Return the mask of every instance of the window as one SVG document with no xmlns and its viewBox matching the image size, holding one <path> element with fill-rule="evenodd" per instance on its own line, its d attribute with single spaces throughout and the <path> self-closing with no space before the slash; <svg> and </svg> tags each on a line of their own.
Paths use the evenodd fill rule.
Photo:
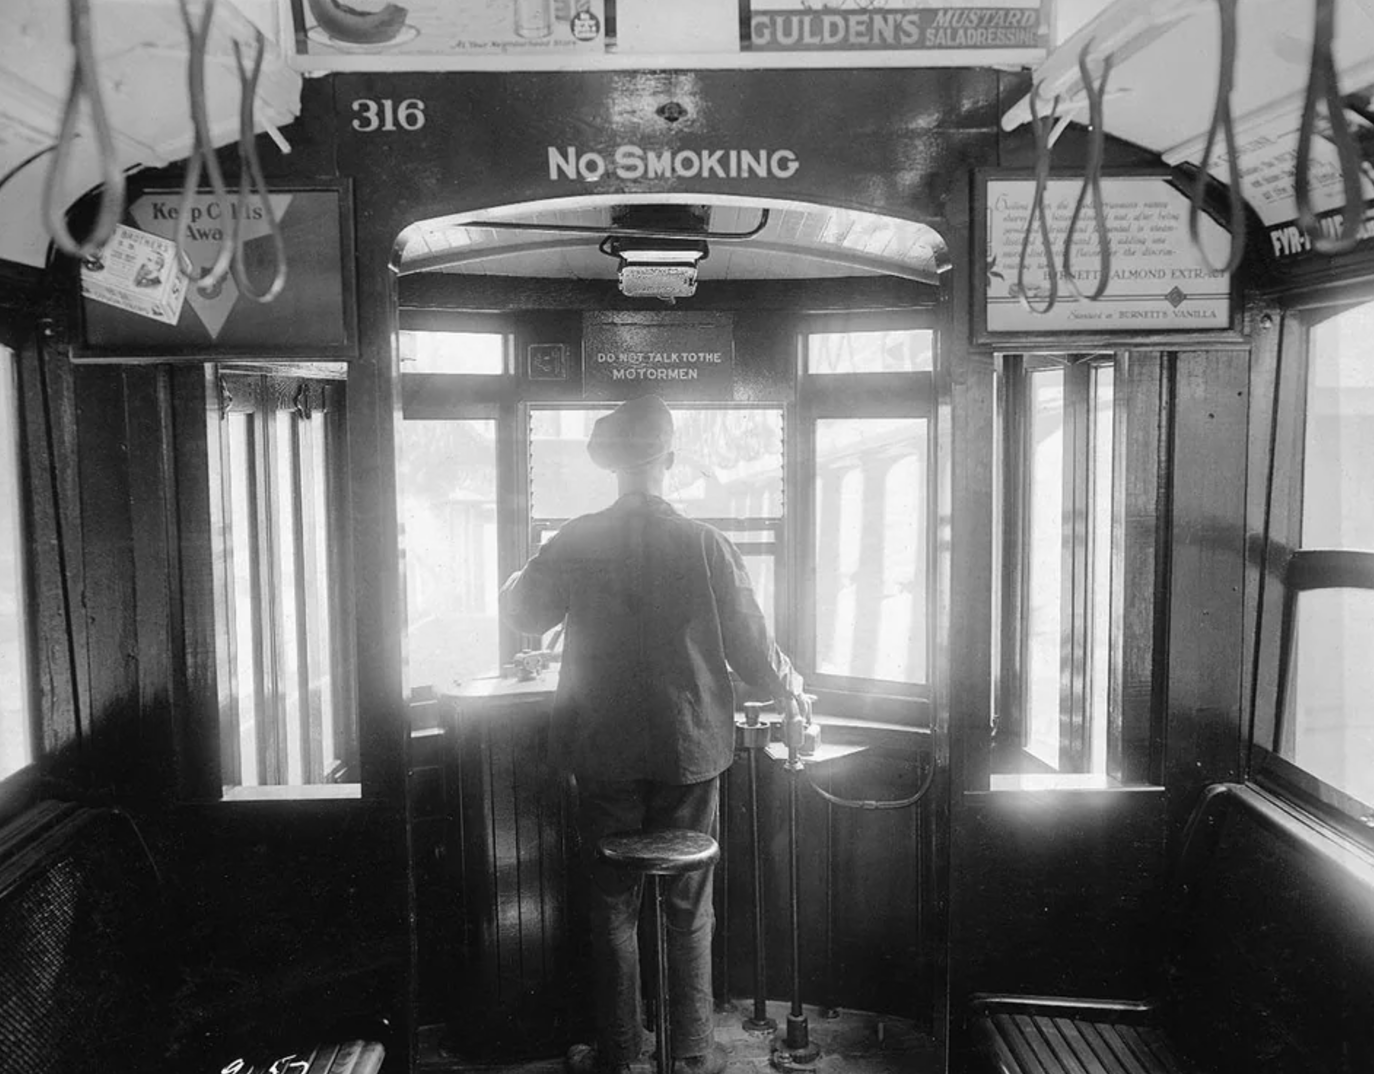
<svg viewBox="0 0 1374 1074">
<path fill-rule="evenodd" d="M 497 423 L 495 419 L 407 420 L 400 425 L 403 546 L 407 581 L 407 683 L 410 688 L 429 686 L 442 691 L 470 678 L 498 674 L 501 662 L 498 621 Z"/>
<path fill-rule="evenodd" d="M 1368 657 L 1374 649 L 1374 432 L 1374 304 L 1365 304 L 1325 320 L 1309 330 L 1301 462 L 1300 547 L 1288 569 L 1288 616 L 1287 688 L 1281 702 L 1275 745 L 1278 755 L 1324 786 L 1317 795 L 1363 818 L 1374 809 L 1374 665 Z"/>
<path fill-rule="evenodd" d="M 1005 359 L 1001 388 L 1003 438 L 1000 446 L 1003 526 L 999 692 L 996 732 L 998 769 L 1106 776 L 1114 727 L 1119 735 L 1118 684 L 1121 638 L 1120 565 L 1116 520 L 1119 510 L 1116 401 L 1117 361 L 1113 355 Z"/>
<path fill-rule="evenodd" d="M 744 557 L 758 601 L 780 644 L 797 663 L 829 712 L 848 717 L 921 722 L 928 713 L 933 642 L 934 329 L 928 312 L 911 311 L 832 316 L 796 315 L 795 355 L 769 354 L 748 389 L 760 402 L 670 401 L 675 427 L 675 464 L 666 475 L 665 497 L 679 512 L 722 529 Z M 595 422 L 617 404 L 584 400 L 576 366 L 558 367 L 559 376 L 509 357 L 539 342 L 568 348 L 583 328 L 580 315 L 482 314 L 401 310 L 403 356 L 426 335 L 461 341 L 490 355 L 480 362 L 431 359 L 402 362 L 401 487 L 408 614 L 408 687 L 447 690 L 457 681 L 495 674 L 521 646 L 537 644 L 500 624 L 495 600 L 499 585 L 571 519 L 612 506 L 618 494 L 615 476 L 594 466 L 585 450 Z M 816 564 L 801 575 L 793 564 Z"/>
<path fill-rule="evenodd" d="M 211 481 L 220 705 L 220 769 L 226 797 L 321 795 L 305 788 L 358 783 L 357 730 L 347 649 L 352 633 L 345 578 L 342 384 L 277 377 L 225 374 L 216 381 L 221 410 Z"/>
<path fill-rule="evenodd" d="M 499 375 L 506 371 L 506 335 L 493 332 L 445 331 L 420 331 L 402 330 L 399 334 L 399 352 L 401 373 L 436 373 L 482 375 Z"/>
<path fill-rule="evenodd" d="M 20 429 L 17 393 L 17 370 L 13 352 L 0 346 L 0 502 L 8 506 L 0 515 L 0 779 L 29 764 L 33 757 L 33 728 L 29 694 L 24 541 L 22 522 L 23 486 L 21 474 Z"/>
<path fill-rule="evenodd" d="M 810 667 L 809 682 L 834 710 L 869 711 L 855 698 L 876 693 L 928 699 L 931 643 L 931 525 L 934 331 L 907 319 L 883 315 L 812 319 L 802 334 L 799 395 L 806 449 L 802 462 L 806 483 L 803 561 L 814 564 L 814 577 L 803 579 L 803 663 Z"/>
<path fill-rule="evenodd" d="M 777 628 L 777 570 L 784 514 L 785 454 L 782 408 L 673 407 L 675 464 L 666 477 L 665 498 L 683 514 L 713 524 L 733 540 L 746 561 L 759 602 L 771 626 Z M 613 408 L 577 409 L 535 407 L 530 410 L 529 445 L 531 548 L 537 547 L 570 518 L 610 506 L 616 499 L 617 487 L 614 475 L 596 468 L 587 454 L 586 445 L 595 421 Z"/>
<path fill-rule="evenodd" d="M 891 330 L 821 331 L 808 333 L 806 349 L 806 373 L 812 375 L 882 373 L 903 373 L 933 370 L 934 332 L 929 329 L 902 328 Z"/>
<path fill-rule="evenodd" d="M 816 420 L 815 433 L 816 673 L 914 684 L 927 682 L 927 555 L 926 526 L 927 424 L 925 420 L 894 418 L 829 418 Z"/>
</svg>

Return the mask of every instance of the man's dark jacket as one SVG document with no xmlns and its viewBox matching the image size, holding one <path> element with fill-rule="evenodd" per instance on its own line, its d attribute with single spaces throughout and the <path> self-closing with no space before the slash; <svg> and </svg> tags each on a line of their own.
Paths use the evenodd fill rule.
<svg viewBox="0 0 1374 1074">
<path fill-rule="evenodd" d="M 632 492 L 606 510 L 569 521 L 501 590 L 502 617 L 524 633 L 543 633 L 567 618 L 563 659 L 555 703 L 554 754 L 578 776 L 611 780 L 647 779 L 670 784 L 696 783 L 717 775 L 731 764 L 734 745 L 734 699 L 727 663 L 746 682 L 780 699 L 800 693 L 802 682 L 771 637 L 738 549 L 715 527 L 686 518 L 658 497 Z"/>
</svg>

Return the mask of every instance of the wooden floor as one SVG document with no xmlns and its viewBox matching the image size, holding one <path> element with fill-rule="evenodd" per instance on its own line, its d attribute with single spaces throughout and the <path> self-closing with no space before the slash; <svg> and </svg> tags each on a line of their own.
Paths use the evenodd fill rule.
<svg viewBox="0 0 1374 1074">
<path fill-rule="evenodd" d="M 943 1069 L 942 1056 L 935 1042 L 904 1019 L 842 1009 L 836 1017 L 822 1017 L 816 1008 L 806 1008 L 810 1038 L 822 1051 L 814 1069 L 821 1074 L 933 1074 Z M 763 1074 L 773 1069 L 768 1062 L 773 1042 L 771 1036 L 747 1032 L 741 1026 L 743 1016 L 752 1013 L 752 1001 L 737 1001 L 733 1008 L 716 1014 L 716 1039 L 730 1050 L 730 1062 L 725 1074 Z M 505 1066 L 466 1063 L 461 1056 L 448 1054 L 442 1044 L 443 1027 L 429 1027 L 421 1032 L 419 1069 L 430 1073 L 466 1071 L 483 1074 L 564 1074 L 562 1056 Z M 655 1074 L 652 1036 L 647 1036 L 644 1055 L 633 1066 L 633 1074 Z M 769 1003 L 768 1014 L 784 1027 L 789 1007 L 785 1002 Z"/>
</svg>

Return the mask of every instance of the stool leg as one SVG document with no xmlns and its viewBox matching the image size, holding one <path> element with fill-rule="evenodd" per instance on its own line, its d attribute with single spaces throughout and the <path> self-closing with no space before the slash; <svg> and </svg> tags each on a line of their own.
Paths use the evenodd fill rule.
<svg viewBox="0 0 1374 1074">
<path fill-rule="evenodd" d="M 655 917 L 658 991 L 656 1009 L 656 1057 L 659 1074 L 671 1074 L 670 1017 L 667 931 L 661 876 L 654 874 L 652 880 L 655 908 Z"/>
</svg>

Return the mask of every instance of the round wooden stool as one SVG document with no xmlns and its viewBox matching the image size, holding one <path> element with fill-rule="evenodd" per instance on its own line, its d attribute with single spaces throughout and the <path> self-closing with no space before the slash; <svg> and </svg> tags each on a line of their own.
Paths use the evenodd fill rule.
<svg viewBox="0 0 1374 1074">
<path fill-rule="evenodd" d="M 712 865 L 719 858 L 719 846 L 712 836 L 690 830 L 669 829 L 657 831 L 638 831 L 613 834 L 600 839 L 596 851 L 603 861 L 648 876 L 651 881 L 655 914 L 658 998 L 656 1010 L 656 1056 L 659 1074 L 671 1074 L 671 1053 L 669 1037 L 669 1005 L 666 925 L 661 878 L 682 875 L 698 871 Z"/>
</svg>

